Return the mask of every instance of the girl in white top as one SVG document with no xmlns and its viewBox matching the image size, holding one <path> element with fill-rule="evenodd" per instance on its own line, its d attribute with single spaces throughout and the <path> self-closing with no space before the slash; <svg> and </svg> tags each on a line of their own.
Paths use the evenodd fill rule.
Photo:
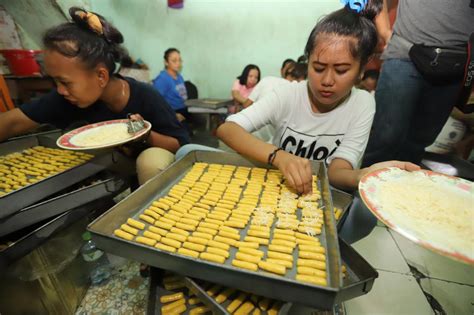
<svg viewBox="0 0 474 315">
<path fill-rule="evenodd" d="M 217 134 L 224 142 L 239 153 L 262 162 L 268 162 L 279 168 L 290 184 L 300 193 L 311 193 L 312 174 L 310 160 L 325 160 L 328 164 L 328 175 L 331 184 L 339 188 L 348 189 L 356 188 L 361 177 L 367 173 L 376 169 L 391 166 L 395 166 L 410 170 L 418 169 L 417 165 L 395 161 L 379 163 L 364 169 L 357 169 L 367 143 L 375 110 L 375 99 L 367 92 L 354 88 L 377 44 L 377 34 L 373 20 L 380 10 L 383 4 L 382 0 L 371 0 L 364 6 L 364 1 L 359 1 L 360 7 L 351 9 L 352 4 L 348 4 L 342 9 L 334 12 L 319 21 L 310 34 L 305 50 L 308 61 L 308 80 L 278 86 L 271 93 L 236 115 L 230 116 L 224 124 L 219 127 Z M 252 136 L 251 132 L 269 123 L 277 129 L 272 143 L 266 143 Z"/>
</svg>

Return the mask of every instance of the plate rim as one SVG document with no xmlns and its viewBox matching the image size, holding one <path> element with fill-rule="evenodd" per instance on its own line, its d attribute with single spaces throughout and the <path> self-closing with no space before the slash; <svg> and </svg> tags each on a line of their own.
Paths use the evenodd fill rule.
<svg viewBox="0 0 474 315">
<path fill-rule="evenodd" d="M 359 182 L 358 189 L 361 199 L 365 205 L 374 216 L 388 227 L 416 244 L 442 255 L 467 264 L 474 265 L 474 259 L 458 252 L 450 251 L 440 248 L 424 240 L 418 238 L 408 231 L 398 226 L 386 219 L 372 203 L 369 198 L 363 186 L 368 180 L 374 177 L 379 177 L 380 173 L 388 172 L 395 167 L 384 167 L 386 168 L 379 169 L 364 175 Z M 463 181 L 467 181 L 467 180 L 454 176 L 444 174 L 428 170 L 421 169 L 420 171 L 425 173 L 429 176 L 440 176 Z"/>
<path fill-rule="evenodd" d="M 145 128 L 136 133 L 133 137 L 104 145 L 88 146 L 87 147 L 81 146 L 77 146 L 69 142 L 72 137 L 77 135 L 84 131 L 93 129 L 102 126 L 128 122 L 128 119 L 115 119 L 111 120 L 102 121 L 85 125 L 74 129 L 62 135 L 57 139 L 56 144 L 59 147 L 66 150 L 83 151 L 99 149 L 103 149 L 117 146 L 134 140 L 142 136 L 150 130 L 151 130 L 151 123 L 144 119 Z M 61 143 L 66 140 L 70 144 L 68 145 Z"/>
</svg>

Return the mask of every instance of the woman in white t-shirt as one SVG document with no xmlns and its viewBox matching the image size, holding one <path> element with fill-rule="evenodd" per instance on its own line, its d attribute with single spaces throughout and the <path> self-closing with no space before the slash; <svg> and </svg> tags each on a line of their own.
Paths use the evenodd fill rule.
<svg viewBox="0 0 474 315">
<path fill-rule="evenodd" d="M 267 162 L 279 168 L 292 187 L 301 193 L 311 193 L 312 170 L 309 160 L 323 160 L 327 162 L 330 183 L 338 188 L 347 189 L 356 188 L 361 177 L 372 170 L 389 166 L 395 166 L 410 170 L 419 168 L 414 164 L 395 161 L 379 163 L 364 169 L 357 169 L 366 146 L 375 110 L 375 100 L 368 92 L 354 88 L 377 44 L 377 33 L 373 20 L 381 9 L 382 1 L 372 0 L 359 13 L 348 5 L 344 8 L 334 12 L 322 19 L 311 32 L 304 52 L 308 58 L 308 81 L 294 82 L 280 86 L 238 114 L 230 116 L 224 124 L 219 127 L 217 134 L 225 143 L 239 153 L 262 162 Z M 252 136 L 251 132 L 269 123 L 275 127 L 275 134 L 271 143 L 266 143 Z"/>
</svg>

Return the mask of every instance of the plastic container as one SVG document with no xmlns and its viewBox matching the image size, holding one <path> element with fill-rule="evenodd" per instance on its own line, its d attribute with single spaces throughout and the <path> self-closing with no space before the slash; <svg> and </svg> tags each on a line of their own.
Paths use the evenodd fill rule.
<svg viewBox="0 0 474 315">
<path fill-rule="evenodd" d="M 12 50 L 0 50 L 6 60 L 9 67 L 13 75 L 22 76 L 26 76 L 31 75 L 40 74 L 40 67 L 36 61 L 35 56 L 43 52 L 39 50 L 22 50 L 14 49 Z"/>
<path fill-rule="evenodd" d="M 111 274 L 111 266 L 108 260 L 107 256 L 102 250 L 98 249 L 95 243 L 91 239 L 91 235 L 89 232 L 85 232 L 82 237 L 87 242 L 82 246 L 81 251 L 82 256 L 84 260 L 90 265 L 89 267 L 90 272 L 89 276 L 92 284 L 97 284 L 101 283 L 109 278 Z"/>
</svg>

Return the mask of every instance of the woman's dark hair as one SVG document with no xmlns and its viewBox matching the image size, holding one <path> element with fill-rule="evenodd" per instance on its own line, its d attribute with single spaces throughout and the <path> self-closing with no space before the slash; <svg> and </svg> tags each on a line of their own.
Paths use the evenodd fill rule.
<svg viewBox="0 0 474 315">
<path fill-rule="evenodd" d="M 108 22 L 101 16 L 94 13 L 100 21 L 102 30 L 101 34 L 91 27 L 87 19 L 79 16 L 78 13 L 86 13 L 88 12 L 76 7 L 69 8 L 69 13 L 73 21 L 59 25 L 48 30 L 43 37 L 43 44 L 46 49 L 54 50 L 67 57 L 77 57 L 90 69 L 94 68 L 98 65 L 102 63 L 107 67 L 109 73 L 114 73 L 116 69 L 116 63 L 121 63 L 122 59 L 129 55 L 121 45 L 124 40 L 122 35 L 113 25 Z"/>
<path fill-rule="evenodd" d="M 167 62 L 168 61 L 169 55 L 174 52 L 178 52 L 176 53 L 180 54 L 180 51 L 178 49 L 174 48 L 170 48 L 166 50 L 164 54 L 164 58 Z"/>
<path fill-rule="evenodd" d="M 298 63 L 297 63 L 285 73 L 285 77 L 289 75 L 296 79 L 302 78 L 300 79 L 306 79 L 307 77 L 308 65 L 309 64 L 300 62 Z"/>
<path fill-rule="evenodd" d="M 362 80 L 367 80 L 365 79 L 371 78 L 375 80 L 378 80 L 379 76 L 379 71 L 374 69 L 369 70 L 365 71 L 363 75 Z"/>
<path fill-rule="evenodd" d="M 290 58 L 287 59 L 285 59 L 282 64 L 281 69 L 282 69 L 289 63 L 294 64 L 297 62 Z"/>
<path fill-rule="evenodd" d="M 348 4 L 342 9 L 336 11 L 326 16 L 316 24 L 309 37 L 305 49 L 305 54 L 308 59 L 316 46 L 319 35 L 323 34 L 353 37 L 358 41 L 350 44 L 350 51 L 353 57 L 359 59 L 361 64 L 361 68 L 366 64 L 373 53 L 376 47 L 378 39 L 376 29 L 373 21 L 376 16 L 381 10 L 383 6 L 383 0 L 369 0 L 363 10 L 359 13 L 351 9 Z"/>
<path fill-rule="evenodd" d="M 239 83 L 242 85 L 246 85 L 247 83 L 247 79 L 250 71 L 254 69 L 256 69 L 258 72 L 258 78 L 257 82 L 261 81 L 260 80 L 261 74 L 259 67 L 253 64 L 248 64 L 244 69 L 242 73 L 237 79 L 239 79 Z"/>
<path fill-rule="evenodd" d="M 297 63 L 307 63 L 308 61 L 308 59 L 306 55 L 301 55 L 299 58 L 298 56 Z"/>
</svg>

